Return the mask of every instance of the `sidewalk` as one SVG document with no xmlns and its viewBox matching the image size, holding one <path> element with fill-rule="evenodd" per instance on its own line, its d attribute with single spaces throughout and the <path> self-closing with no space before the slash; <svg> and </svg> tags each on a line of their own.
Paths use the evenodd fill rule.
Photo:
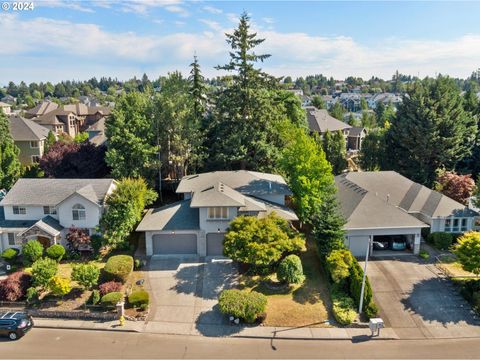
<svg viewBox="0 0 480 360">
<path fill-rule="evenodd" d="M 101 321 L 85 320 L 63 319 L 34 318 L 34 327 L 43 328 L 61 329 L 84 330 L 109 331 L 130 332 L 142 332 L 145 325 L 144 322 L 125 321 L 125 326 L 120 326 L 118 321 Z"/>
</svg>

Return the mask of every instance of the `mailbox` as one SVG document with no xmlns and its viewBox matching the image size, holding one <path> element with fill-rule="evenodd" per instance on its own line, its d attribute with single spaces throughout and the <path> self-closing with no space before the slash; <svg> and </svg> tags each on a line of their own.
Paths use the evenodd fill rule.
<svg viewBox="0 0 480 360">
<path fill-rule="evenodd" d="M 377 332 L 377 336 L 381 335 L 380 334 L 380 329 L 383 328 L 384 328 L 384 321 L 380 318 L 371 318 L 369 322 L 369 327 L 371 331 L 371 336 L 374 336 L 375 332 Z"/>
</svg>

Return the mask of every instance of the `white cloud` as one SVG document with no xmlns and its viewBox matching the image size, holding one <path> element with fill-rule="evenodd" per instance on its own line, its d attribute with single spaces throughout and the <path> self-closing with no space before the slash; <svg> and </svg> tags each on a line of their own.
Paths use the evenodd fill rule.
<svg viewBox="0 0 480 360">
<path fill-rule="evenodd" d="M 223 13 L 223 10 L 220 9 L 212 6 L 205 6 L 204 5 L 203 10 L 212 14 L 219 14 Z"/>
<path fill-rule="evenodd" d="M 268 24 L 274 24 L 275 22 L 276 21 L 272 18 L 268 17 L 265 17 L 261 19 L 263 20 L 263 21 Z"/>
<path fill-rule="evenodd" d="M 36 7 L 40 7 L 61 8 L 66 8 L 78 11 L 92 13 L 95 11 L 90 7 L 86 6 L 83 5 L 86 4 L 78 1 L 73 1 L 67 2 L 63 0 L 42 0 L 44 1 L 34 3 Z"/>
<path fill-rule="evenodd" d="M 121 6 L 121 11 L 126 12 L 131 12 L 136 13 L 142 15 L 147 15 L 150 9 L 153 8 L 164 7 L 162 8 L 170 7 L 174 7 L 179 6 L 182 2 L 182 0 L 125 0 L 120 2 Z"/>
<path fill-rule="evenodd" d="M 0 82 L 24 80 L 31 81 L 33 75 L 36 80 L 55 80 L 77 78 L 88 78 L 104 71 L 106 75 L 127 78 L 138 73 L 157 71 L 161 69 L 172 71 L 176 69 L 183 70 L 190 62 L 195 51 L 198 55 L 206 76 L 215 76 L 220 74 L 212 68 L 227 61 L 228 49 L 223 33 L 232 32 L 214 21 L 203 19 L 198 20 L 210 27 L 208 31 L 193 33 L 177 30 L 172 33 L 157 33 L 153 35 L 141 35 L 134 32 L 110 32 L 95 24 L 79 23 L 42 18 L 26 19 L 17 14 L 0 14 L 0 33 L 4 39 L 9 39 L 9 46 L 0 48 L 0 56 L 3 60 Z M 277 76 L 284 75 L 299 76 L 320 73 L 337 78 L 342 78 L 351 75 L 368 78 L 373 75 L 388 78 L 398 69 L 402 73 L 424 76 L 439 73 L 462 77 L 468 76 L 477 68 L 480 57 L 480 34 L 469 34 L 450 40 L 436 40 L 380 39 L 374 44 L 361 44 L 351 37 L 339 36 L 314 36 L 300 32 L 290 33 L 255 29 L 265 41 L 256 52 L 273 54 L 262 66 L 265 70 Z M 49 62 L 62 65 L 54 75 L 54 68 L 47 72 Z M 185 23 L 179 21 L 176 25 L 181 26 Z M 90 68 L 93 74 L 88 74 Z M 57 76 L 52 79 L 47 76 Z"/>
<path fill-rule="evenodd" d="M 171 6 L 166 6 L 165 9 L 166 10 L 170 12 L 175 13 L 182 17 L 187 17 L 191 15 L 183 8 L 183 7 L 175 5 L 169 5 Z"/>
</svg>

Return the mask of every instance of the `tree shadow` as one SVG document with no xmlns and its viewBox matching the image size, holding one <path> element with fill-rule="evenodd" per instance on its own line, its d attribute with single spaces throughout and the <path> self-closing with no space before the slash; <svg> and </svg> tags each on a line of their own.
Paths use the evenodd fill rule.
<svg viewBox="0 0 480 360">
<path fill-rule="evenodd" d="M 232 324 L 227 317 L 221 313 L 217 304 L 212 309 L 205 311 L 201 312 L 197 318 L 195 323 L 195 327 L 198 332 L 204 336 L 209 337 L 224 337 L 239 333 L 247 326 L 242 324 L 238 325 Z"/>
<path fill-rule="evenodd" d="M 464 323 L 470 325 L 480 325 L 480 321 L 476 319 L 469 304 L 459 295 L 447 280 L 440 278 L 431 278 L 415 283 L 411 292 L 404 298 L 401 301 L 405 308 L 418 315 L 425 321 L 441 323 L 444 326 L 455 324 Z"/>
</svg>

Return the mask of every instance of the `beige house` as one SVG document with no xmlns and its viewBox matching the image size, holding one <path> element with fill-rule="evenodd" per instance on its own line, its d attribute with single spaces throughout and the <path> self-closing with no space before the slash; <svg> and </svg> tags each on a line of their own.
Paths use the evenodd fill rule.
<svg viewBox="0 0 480 360">
<path fill-rule="evenodd" d="M 16 146 L 20 149 L 19 160 L 24 165 L 30 165 L 39 162 L 40 158 L 43 156 L 45 147 L 45 142 L 48 136 L 49 130 L 33 121 L 17 116 L 13 116 L 9 118 L 10 124 L 10 132 Z"/>
<path fill-rule="evenodd" d="M 7 103 L 3 102 L 0 101 L 0 110 L 1 110 L 5 113 L 3 114 L 10 115 L 11 113 L 11 105 Z"/>
<path fill-rule="evenodd" d="M 44 115 L 52 111 L 57 109 L 59 106 L 54 102 L 48 100 L 44 101 L 43 101 L 33 108 L 28 110 L 24 113 L 25 118 L 30 119 L 39 117 Z"/>
<path fill-rule="evenodd" d="M 31 119 L 38 124 L 45 127 L 57 135 L 64 133 L 68 134 L 69 136 L 73 138 L 80 132 L 81 120 L 71 111 L 66 111 L 62 108 L 58 108 L 38 117 Z"/>
</svg>

